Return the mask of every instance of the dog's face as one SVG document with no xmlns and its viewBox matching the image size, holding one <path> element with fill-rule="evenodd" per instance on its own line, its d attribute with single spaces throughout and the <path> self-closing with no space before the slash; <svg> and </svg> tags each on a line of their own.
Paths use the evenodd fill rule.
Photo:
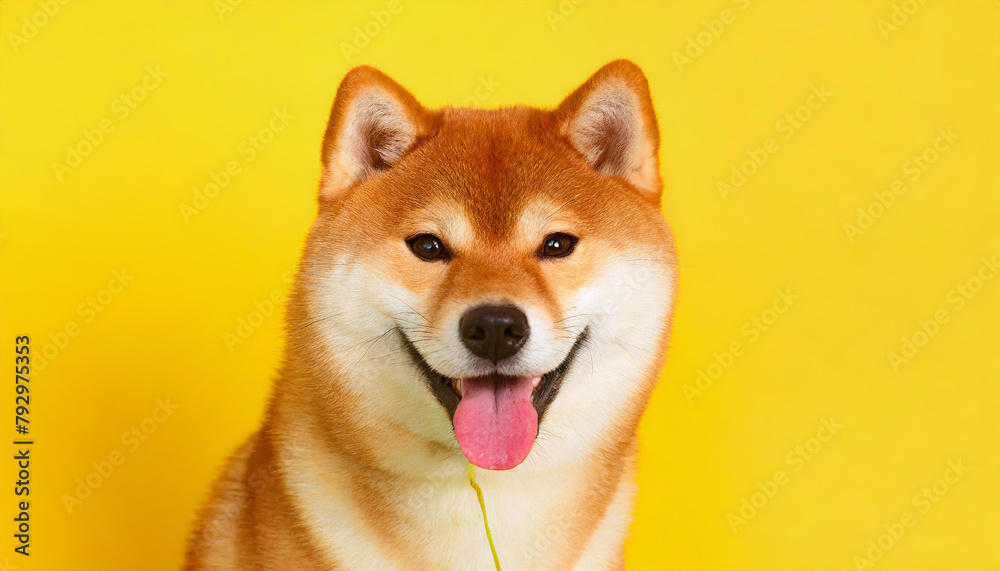
<svg viewBox="0 0 1000 571">
<path fill-rule="evenodd" d="M 658 132 L 644 76 L 632 63 L 616 61 L 601 70 L 554 111 L 520 108 L 487 111 L 462 109 L 425 110 L 403 89 L 373 68 L 357 68 L 342 81 L 327 131 L 319 216 L 310 234 L 297 290 L 305 323 L 290 319 L 289 329 L 307 341 L 315 366 L 326 368 L 347 385 L 337 390 L 355 400 L 351 408 L 373 423 L 386 423 L 453 451 L 456 443 L 472 464 L 491 469 L 512 469 L 528 457 L 537 437 L 553 442 L 547 458 L 629 438 L 661 365 L 674 289 L 675 262 L 672 238 L 659 213 Z"/>
</svg>

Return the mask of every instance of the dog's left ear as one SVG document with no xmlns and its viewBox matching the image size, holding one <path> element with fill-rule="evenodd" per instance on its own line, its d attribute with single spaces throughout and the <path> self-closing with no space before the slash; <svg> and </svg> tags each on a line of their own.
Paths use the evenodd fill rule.
<svg viewBox="0 0 1000 571">
<path fill-rule="evenodd" d="M 581 154 L 586 162 L 603 175 L 622 178 L 631 184 L 648 200 L 658 205 L 662 188 L 658 163 L 659 133 L 647 80 L 640 68 L 629 60 L 616 60 L 604 66 L 561 103 L 555 112 L 560 134 Z"/>
<path fill-rule="evenodd" d="M 381 170 L 388 169 L 410 151 L 422 139 L 431 134 L 435 124 L 434 116 L 420 105 L 413 95 L 377 69 L 367 66 L 360 66 L 349 71 L 339 86 L 326 130 L 322 151 L 323 174 L 320 191 L 320 200 L 335 200 L 343 196 L 357 183 Z"/>
</svg>

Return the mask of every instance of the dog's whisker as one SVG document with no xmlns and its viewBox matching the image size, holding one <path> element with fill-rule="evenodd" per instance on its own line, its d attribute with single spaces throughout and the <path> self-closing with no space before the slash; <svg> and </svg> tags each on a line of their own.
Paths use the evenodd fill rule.
<svg viewBox="0 0 1000 571">
<path fill-rule="evenodd" d="M 363 360 L 365 356 L 372 347 L 388 335 L 396 331 L 393 327 L 377 337 L 370 343 L 362 354 L 359 358 L 357 363 L 355 363 L 355 368 Z"/>
<path fill-rule="evenodd" d="M 296 332 L 306 328 L 328 320 L 333 319 L 338 317 L 342 317 L 342 314 L 333 314 L 317 318 L 299 326 L 289 329 L 290 332 Z"/>
<path fill-rule="evenodd" d="M 395 296 L 389 296 L 395 300 L 409 308 L 414 314 L 422 318 L 425 322 L 430 323 L 430 320 L 428 319 L 422 314 L 405 301 Z"/>
</svg>

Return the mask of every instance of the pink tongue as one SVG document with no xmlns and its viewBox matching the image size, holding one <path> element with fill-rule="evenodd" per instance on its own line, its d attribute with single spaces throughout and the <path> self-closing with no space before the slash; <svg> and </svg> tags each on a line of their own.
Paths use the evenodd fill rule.
<svg viewBox="0 0 1000 571">
<path fill-rule="evenodd" d="M 494 470 L 505 470 L 513 468 L 522 462 L 530 451 L 537 432 L 537 414 L 530 400 L 533 384 L 537 377 L 515 378 L 501 378 L 494 376 L 463 379 L 463 395 L 454 414 L 453 422 L 458 443 L 469 462 L 479 467 Z"/>
</svg>

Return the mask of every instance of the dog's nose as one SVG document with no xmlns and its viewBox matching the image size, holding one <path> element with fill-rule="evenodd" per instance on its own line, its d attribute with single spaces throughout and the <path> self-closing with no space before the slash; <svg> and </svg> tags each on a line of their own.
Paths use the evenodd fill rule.
<svg viewBox="0 0 1000 571">
<path fill-rule="evenodd" d="M 523 346 L 529 335 L 529 327 L 526 315 L 516 307 L 508 305 L 502 306 L 485 305 L 474 308 L 466 312 L 460 320 L 459 326 L 462 342 L 473 354 L 496 363 L 502 359 L 512 356 Z"/>
</svg>

